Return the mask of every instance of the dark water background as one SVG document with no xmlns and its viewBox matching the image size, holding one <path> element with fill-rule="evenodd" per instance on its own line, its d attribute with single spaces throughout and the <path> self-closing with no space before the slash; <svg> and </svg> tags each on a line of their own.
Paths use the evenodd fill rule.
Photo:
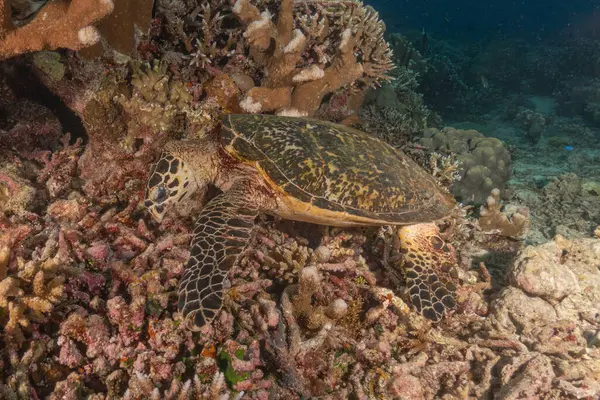
<svg viewBox="0 0 600 400">
<path fill-rule="evenodd" d="M 388 31 L 401 32 L 424 29 L 430 34 L 442 36 L 447 40 L 452 39 L 469 42 L 496 39 L 504 37 L 540 40 L 562 36 L 583 36 L 600 38 L 600 0 L 531 0 L 527 1 L 473 0 L 450 1 L 444 0 L 371 0 L 366 2 L 378 10 L 387 25 Z"/>
</svg>

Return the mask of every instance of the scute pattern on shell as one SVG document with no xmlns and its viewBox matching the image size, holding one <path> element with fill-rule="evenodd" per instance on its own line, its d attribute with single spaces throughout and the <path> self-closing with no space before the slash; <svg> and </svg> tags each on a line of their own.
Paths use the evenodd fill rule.
<svg viewBox="0 0 600 400">
<path fill-rule="evenodd" d="M 378 139 L 355 129 L 327 122 L 306 118 L 296 118 L 253 115 L 229 115 L 224 117 L 221 137 L 226 150 L 242 161 L 257 165 L 274 185 L 276 190 L 281 190 L 303 202 L 309 203 L 318 208 L 341 212 L 391 223 L 406 224 L 436 220 L 447 215 L 454 204 L 449 195 L 443 192 L 432 177 L 401 152 Z"/>
</svg>

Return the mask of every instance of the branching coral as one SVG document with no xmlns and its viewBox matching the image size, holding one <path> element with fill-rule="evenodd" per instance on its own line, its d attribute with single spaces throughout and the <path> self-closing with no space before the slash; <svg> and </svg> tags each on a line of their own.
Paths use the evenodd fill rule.
<svg viewBox="0 0 600 400">
<path fill-rule="evenodd" d="M 457 155 L 455 159 L 459 162 L 459 170 L 461 178 L 452 188 L 454 195 L 464 202 L 483 202 L 494 188 L 503 189 L 510 176 L 510 169 L 511 157 L 509 152 L 501 141 L 495 138 L 488 138 L 475 130 L 461 130 L 447 127 L 441 130 L 433 128 L 426 130 L 424 137 L 420 139 L 420 143 L 430 150 L 446 155 L 451 154 Z"/>
<path fill-rule="evenodd" d="M 490 294 L 499 289 L 491 285 L 485 268 L 467 271 L 473 260 L 462 260 L 464 267 L 449 272 L 465 285 L 457 290 L 458 311 L 436 326 L 411 311 L 399 296 L 396 280 L 381 266 L 389 260 L 373 230 L 330 228 L 264 217 L 240 264 L 231 273 L 226 306 L 215 321 L 198 333 L 187 330 L 177 309 L 175 291 L 189 255 L 192 221 L 187 216 L 169 215 L 160 226 L 151 222 L 139 206 L 147 164 L 169 134 L 189 138 L 211 128 L 215 109 L 234 110 L 240 93 L 246 93 L 257 82 L 265 83 L 269 78 L 255 72 L 262 54 L 230 53 L 227 49 L 247 50 L 246 40 L 235 40 L 227 47 L 228 37 L 240 38 L 242 29 L 227 11 L 226 0 L 210 0 L 210 9 L 190 2 L 160 0 L 157 8 L 178 9 L 170 27 L 155 21 L 154 40 L 147 44 L 144 60 L 193 53 L 201 47 L 192 40 L 188 50 L 185 36 L 207 41 L 206 72 L 172 61 L 168 68 L 154 63 L 131 71 L 125 66 L 114 66 L 108 71 L 97 64 L 82 64 L 67 53 L 61 59 L 67 69 L 60 85 L 51 86 L 81 117 L 89 136 L 82 161 L 79 146 L 32 134 L 39 129 L 27 123 L 13 131 L 13 116 L 3 108 L 2 142 L 15 144 L 2 155 L 37 192 L 32 208 L 0 217 L 0 231 L 10 233 L 11 240 L 0 240 L 0 309 L 0 325 L 9 321 L 9 303 L 17 306 L 37 296 L 42 324 L 16 325 L 29 343 L 22 343 L 3 331 L 0 342 L 0 398 L 90 399 L 119 398 L 181 399 L 190 398 L 298 398 L 302 397 L 369 398 L 486 398 L 498 391 L 511 397 L 523 391 L 532 397 L 597 396 L 598 336 L 593 306 L 597 303 L 597 241 L 560 243 L 554 247 L 524 251 L 508 276 L 513 287 L 500 294 L 488 320 Z M 320 2 L 295 2 L 295 19 L 308 44 L 296 68 L 332 65 L 345 24 L 339 7 Z M 452 215 L 443 231 L 444 241 L 468 244 L 489 240 L 506 252 L 506 239 L 481 232 L 475 221 Z M 552 187 L 553 199 L 566 205 L 582 191 L 598 193 L 583 183 L 569 186 L 567 177 Z M 454 159 L 444 153 L 445 161 L 434 162 L 440 180 L 451 179 Z M 321 20 L 328 20 L 333 42 L 311 42 Z M 330 102 L 360 94 L 360 85 L 348 85 L 334 93 Z M 259 9 L 279 10 L 274 1 L 266 0 L 254 3 Z M 313 19 L 308 10 L 333 11 Z M 210 27 L 213 38 L 193 34 Z M 0 103 L 14 101 L 4 95 L 0 77 Z M 172 28 L 178 40 L 160 35 Z M 49 272 L 43 266 L 53 267 L 55 258 L 62 262 Z M 198 16 L 210 17 L 206 25 L 197 21 Z M 23 120 L 33 114 L 24 111 L 17 119 Z M 456 246 L 461 255 L 471 250 Z M 588 214 L 595 215 L 588 198 Z M 347 11 L 357 7 L 346 1 Z M 25 318 L 36 314 L 27 308 Z"/>
<path fill-rule="evenodd" d="M 75 51 L 98 42 L 100 38 L 99 32 L 92 26 L 97 22 L 113 11 L 114 5 L 112 0 L 69 0 L 52 1 L 41 9 L 32 21 L 21 27 L 15 27 L 11 21 L 10 1 L 2 0 L 0 7 L 0 59 L 9 58 L 22 53 L 44 50 L 52 50 L 60 48 L 69 48 Z"/>
<path fill-rule="evenodd" d="M 423 103 L 422 96 L 417 93 L 412 85 L 402 86 L 402 81 L 397 80 L 390 84 L 386 84 L 372 93 L 368 93 L 363 107 L 358 111 L 365 130 L 381 138 L 390 144 L 397 147 L 404 145 L 416 135 L 421 133 L 427 128 L 429 120 L 433 115 Z"/>
<path fill-rule="evenodd" d="M 240 104 L 245 111 L 254 113 L 276 111 L 281 114 L 292 115 L 311 115 L 316 112 L 325 96 L 359 80 L 371 85 L 379 80 L 389 78 L 386 74 L 392 67 L 391 52 L 383 37 L 384 26 L 376 12 L 358 2 L 340 2 L 336 1 L 299 3 L 289 0 L 281 2 L 275 23 L 269 11 L 262 12 L 248 0 L 238 0 L 232 10 L 245 28 L 244 37 L 248 44 L 252 59 L 265 70 L 260 86 L 249 90 Z"/>
<path fill-rule="evenodd" d="M 0 308 L 3 312 L 2 321 L 4 328 L 4 333 L 14 339 L 16 343 L 21 344 L 26 340 L 22 329 L 30 329 L 33 323 L 42 323 L 47 322 L 48 315 L 63 296 L 65 279 L 63 274 L 70 261 L 68 257 L 64 236 L 56 230 L 51 235 L 42 251 L 29 261 L 17 259 L 18 272 L 16 277 L 6 276 L 7 270 L 7 262 L 6 255 L 4 262 L 5 266 L 3 269 L 0 261 L 0 272 L 4 272 L 4 276 L 0 275 L 3 280 L 0 283 Z M 0 245 L 0 253 L 10 254 L 10 238 L 5 235 L 2 239 L 4 243 Z"/>
<path fill-rule="evenodd" d="M 479 222 L 484 231 L 493 232 L 497 232 L 501 235 L 508 237 L 520 238 L 524 237 L 528 230 L 530 224 L 528 210 L 520 210 L 509 216 L 502 212 L 502 207 L 500 203 L 500 190 L 493 189 L 490 196 L 487 197 L 486 205 L 481 206 Z"/>
<path fill-rule="evenodd" d="M 128 135 L 123 145 L 127 148 L 132 148 L 136 138 L 146 138 L 149 142 L 155 137 L 173 128 L 177 117 L 183 114 L 193 98 L 187 91 L 183 83 L 172 79 L 167 73 L 167 64 L 155 61 L 150 65 L 135 65 L 131 82 L 134 89 L 133 94 L 130 99 L 123 95 L 119 96 L 119 102 L 129 116 L 128 127 Z"/>
</svg>

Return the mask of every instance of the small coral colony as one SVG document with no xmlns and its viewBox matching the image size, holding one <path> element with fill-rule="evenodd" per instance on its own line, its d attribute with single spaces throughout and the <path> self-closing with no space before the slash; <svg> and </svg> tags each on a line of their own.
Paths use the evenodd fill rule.
<svg viewBox="0 0 600 400">
<path fill-rule="evenodd" d="M 474 47 L 431 35 L 425 44 L 422 32 L 390 33 L 374 8 L 355 0 L 0 0 L 0 399 L 595 399 L 600 391 L 600 43 L 587 37 L 572 37 L 556 43 L 494 42 Z"/>
</svg>

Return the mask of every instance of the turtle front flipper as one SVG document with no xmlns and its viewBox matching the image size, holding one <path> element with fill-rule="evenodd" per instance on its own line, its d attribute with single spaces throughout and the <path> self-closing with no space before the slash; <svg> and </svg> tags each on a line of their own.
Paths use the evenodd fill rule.
<svg viewBox="0 0 600 400">
<path fill-rule="evenodd" d="M 438 278 L 443 271 L 448 271 L 450 267 L 456 264 L 456 256 L 453 247 L 445 242 L 439 235 L 439 231 L 435 223 L 424 223 L 400 227 L 398 231 L 400 250 L 402 256 L 397 265 L 403 272 L 410 299 L 417 311 L 430 320 L 437 322 L 443 318 L 447 311 L 454 308 L 456 304 L 453 285 L 444 283 Z"/>
<path fill-rule="evenodd" d="M 254 225 L 254 220 L 259 212 L 259 206 L 243 187 L 238 187 L 217 196 L 206 205 L 196 223 L 191 244 L 190 257 L 187 263 L 186 269 L 180 282 L 178 306 L 186 319 L 191 322 L 190 327 L 199 328 L 211 322 L 222 307 L 223 299 L 223 293 L 228 274 L 247 245 Z"/>
</svg>

